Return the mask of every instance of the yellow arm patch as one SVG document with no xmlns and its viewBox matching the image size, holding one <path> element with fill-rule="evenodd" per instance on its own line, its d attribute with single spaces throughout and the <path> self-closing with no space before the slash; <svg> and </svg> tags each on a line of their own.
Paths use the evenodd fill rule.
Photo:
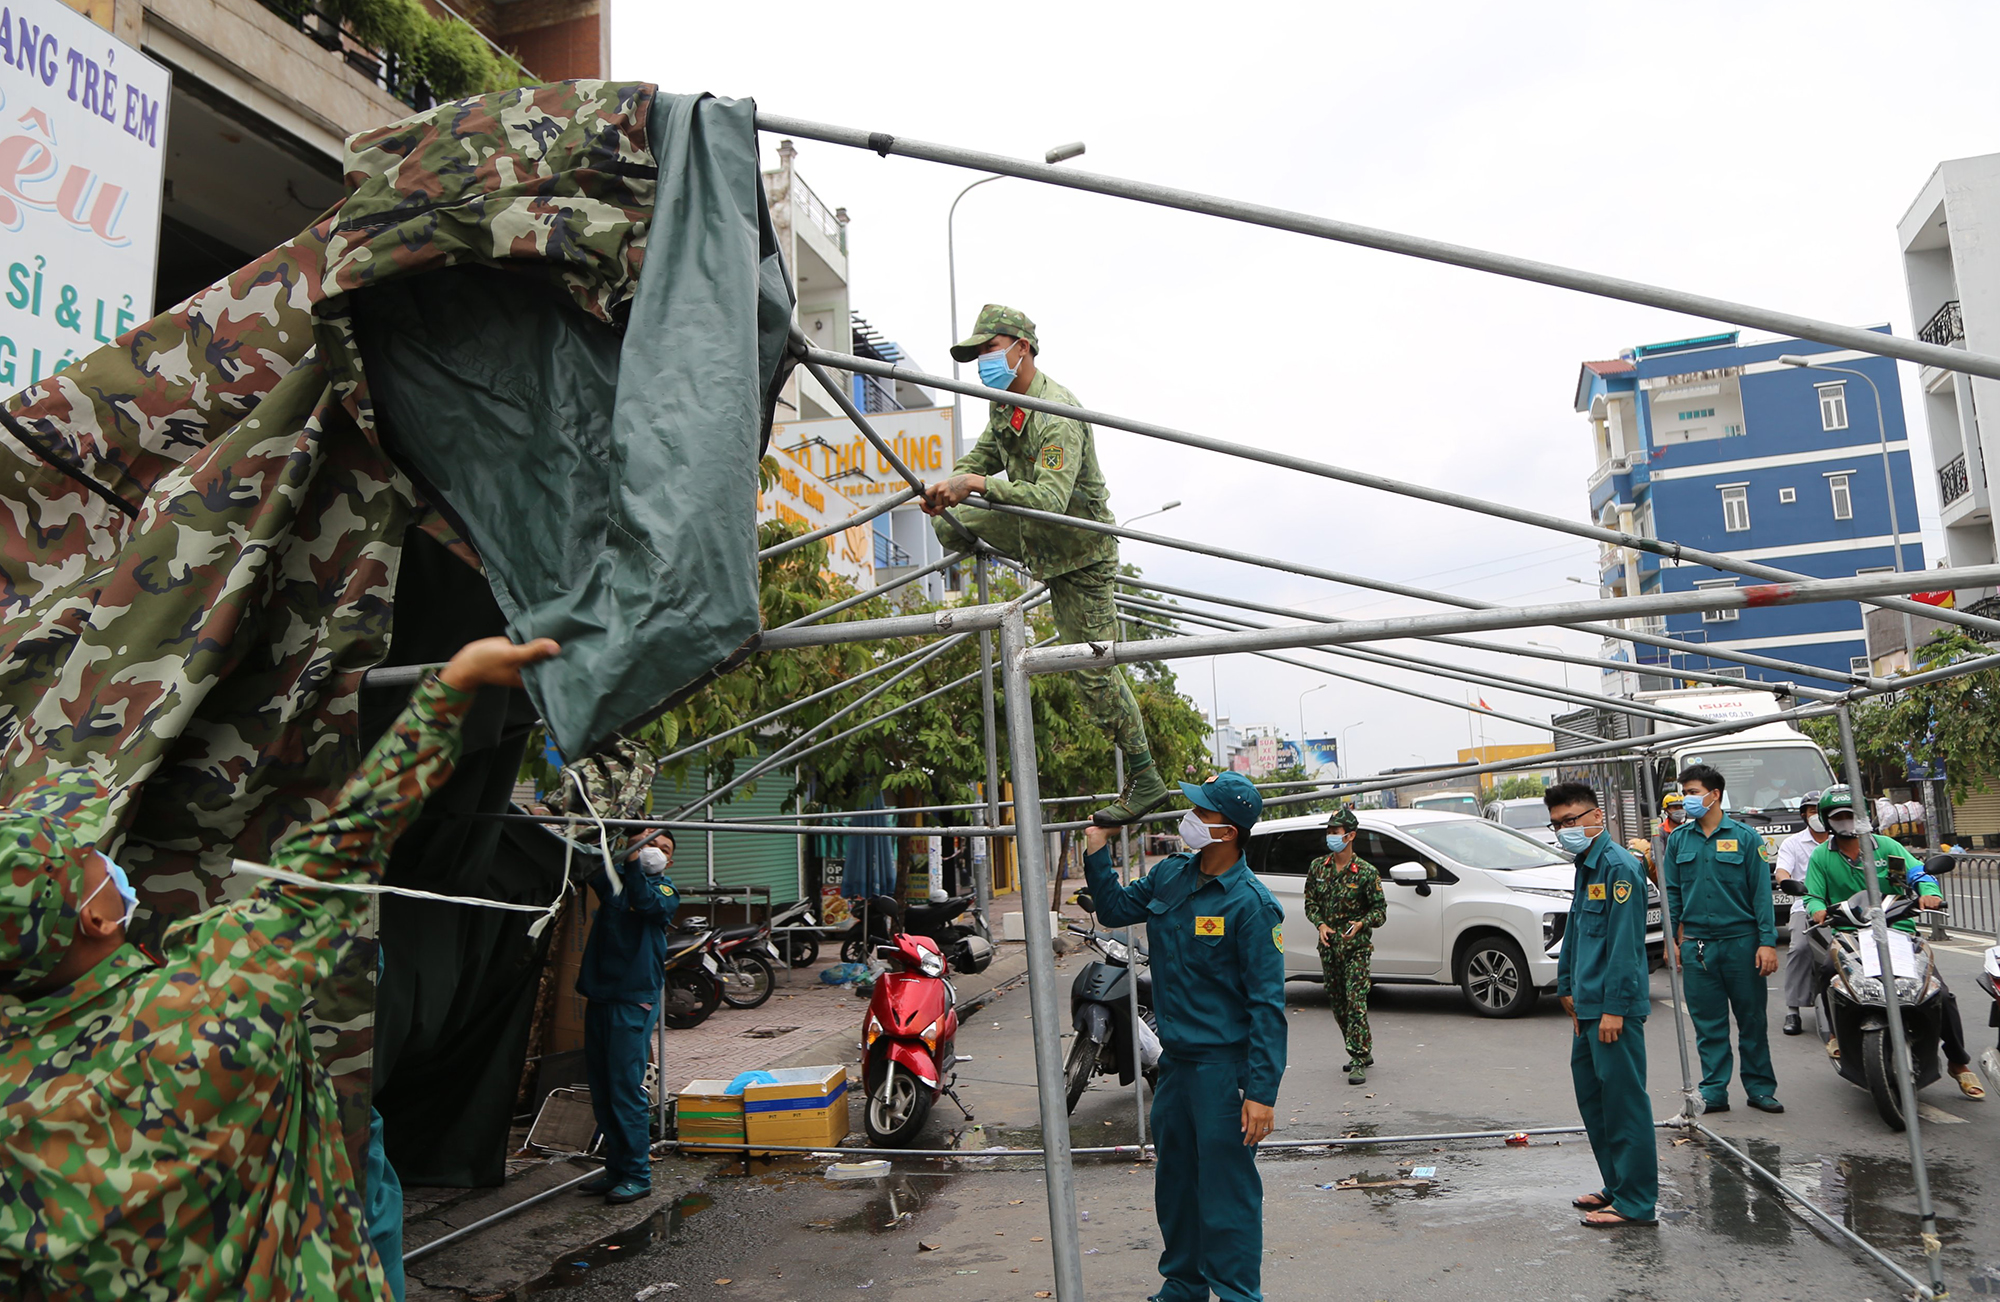
<svg viewBox="0 0 2000 1302">
<path fill-rule="evenodd" d="M 1614 902 L 1622 904 L 1631 899 L 1632 891 L 1631 883 L 1621 880 L 1613 886 L 1612 895 Z"/>
<path fill-rule="evenodd" d="M 1065 467 L 1065 449 L 1059 444 L 1050 444 L 1042 448 L 1038 461 L 1042 469 L 1059 472 Z"/>
<path fill-rule="evenodd" d="M 1195 920 L 1195 931 L 1197 935 L 1205 937 L 1225 935 L 1225 918 L 1221 916 L 1197 916 Z"/>
<path fill-rule="evenodd" d="M 1274 946 L 1282 953 L 1283 951 L 1282 926 L 1274 926 L 1272 929 L 1272 935 Z"/>
<path fill-rule="evenodd" d="M 1606 898 L 1606 886 L 1602 883 L 1588 883 L 1587 888 L 1587 898 L 1591 900 L 1602 900 Z"/>
</svg>

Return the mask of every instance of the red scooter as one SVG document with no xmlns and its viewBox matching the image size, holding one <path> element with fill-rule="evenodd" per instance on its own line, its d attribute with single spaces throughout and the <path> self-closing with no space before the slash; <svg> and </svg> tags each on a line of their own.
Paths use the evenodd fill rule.
<svg viewBox="0 0 2000 1302">
<path fill-rule="evenodd" d="M 872 1145 L 883 1147 L 905 1147 L 916 1139 L 940 1093 L 947 1095 L 969 1121 L 972 1116 L 955 1094 L 952 1071 L 959 1059 L 954 1050 L 958 1021 L 955 990 L 945 977 L 946 961 L 936 941 L 926 936 L 902 933 L 874 950 L 892 966 L 876 980 L 865 1017 L 863 1032 L 863 1081 L 866 1095 L 865 1124 Z"/>
</svg>

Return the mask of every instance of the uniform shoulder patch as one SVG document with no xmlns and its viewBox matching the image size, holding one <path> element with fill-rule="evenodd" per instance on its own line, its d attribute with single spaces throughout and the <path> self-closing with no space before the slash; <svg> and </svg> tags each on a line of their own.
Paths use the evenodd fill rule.
<svg viewBox="0 0 2000 1302">
<path fill-rule="evenodd" d="M 1277 925 L 1272 927 L 1272 938 L 1275 946 L 1279 952 L 1283 953 L 1282 925 Z"/>
<path fill-rule="evenodd" d="M 1059 444 L 1049 444 L 1042 448 L 1038 460 L 1040 467 L 1046 470 L 1060 472 L 1065 466 L 1065 449 Z"/>
<path fill-rule="evenodd" d="M 1602 900 L 1606 898 L 1606 888 L 1604 883 L 1588 883 L 1587 888 L 1587 898 L 1591 900 Z"/>
<path fill-rule="evenodd" d="M 1620 880 L 1613 885 L 1612 896 L 1616 903 L 1623 904 L 1631 899 L 1632 891 L 1632 885 L 1629 881 Z"/>
<path fill-rule="evenodd" d="M 1204 915 L 1195 917 L 1194 929 L 1197 935 L 1205 937 L 1222 936 L 1226 933 L 1226 919 L 1219 915 Z"/>
<path fill-rule="evenodd" d="M 1025 426 L 1027 414 L 1024 409 L 1015 406 L 1009 419 L 1010 428 L 1016 433 L 1021 432 Z"/>
</svg>

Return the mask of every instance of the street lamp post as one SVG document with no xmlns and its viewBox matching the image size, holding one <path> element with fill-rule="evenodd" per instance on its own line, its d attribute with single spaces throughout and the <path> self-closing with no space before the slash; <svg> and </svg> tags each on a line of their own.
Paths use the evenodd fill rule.
<svg viewBox="0 0 2000 1302">
<path fill-rule="evenodd" d="M 1567 661 L 1560 662 L 1563 673 L 1565 689 L 1569 691 L 1570 683 L 1568 675 L 1570 666 Z M 1526 644 L 1560 652 L 1562 648 L 1532 640 L 1526 640 Z"/>
<path fill-rule="evenodd" d="M 954 344 L 959 339 L 955 271 L 955 212 L 959 202 L 971 190 L 989 182 L 1005 178 L 997 174 L 974 181 L 959 192 L 948 210 L 947 229 L 949 300 L 951 319 L 947 339 Z M 1082 155 L 1085 151 L 1084 142 L 1076 141 L 1050 148 L 1045 154 L 1045 163 L 1054 165 Z M 954 461 L 961 453 L 960 419 L 962 396 L 955 393 L 953 399 Z M 952 378 L 956 381 L 960 377 L 959 363 L 954 356 L 952 363 Z"/>
<path fill-rule="evenodd" d="M 1879 388 L 1874 380 L 1865 373 L 1857 369 L 1822 364 L 1807 356 L 1783 354 L 1778 360 L 1783 364 L 1799 368 L 1839 373 L 1859 378 L 1868 384 L 1873 395 L 1878 421 L 1878 435 L 1890 516 L 1895 572 L 1905 573 L 1905 568 L 1886 427 Z M 1905 610 L 1902 615 L 1907 666 L 1914 672 L 1915 654 L 1912 616 Z"/>
<path fill-rule="evenodd" d="M 1132 516 L 1120 522 L 1120 527 L 1127 526 L 1137 520 L 1164 513 L 1182 505 L 1182 501 L 1176 500 L 1164 504 L 1156 509 Z"/>
<path fill-rule="evenodd" d="M 1301 768 L 1304 769 L 1306 738 L 1306 731 L 1303 710 L 1303 701 L 1306 696 L 1331 685 L 1327 683 L 1321 683 L 1307 689 L 1299 695 L 1298 708 L 1300 725 L 1299 742 Z"/>
<path fill-rule="evenodd" d="M 1349 772 L 1347 763 L 1348 751 L 1347 735 L 1356 727 L 1365 726 L 1365 721 L 1361 721 L 1349 725 L 1342 730 L 1339 755 L 1337 756 L 1339 773 L 1344 781 L 1348 776 Z"/>
</svg>

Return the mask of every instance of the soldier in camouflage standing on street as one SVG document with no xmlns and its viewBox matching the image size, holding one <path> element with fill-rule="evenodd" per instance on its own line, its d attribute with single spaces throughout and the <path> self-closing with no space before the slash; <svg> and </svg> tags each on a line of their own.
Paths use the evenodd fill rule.
<svg viewBox="0 0 2000 1302">
<path fill-rule="evenodd" d="M 1386 921 L 1386 903 L 1378 871 L 1354 852 L 1359 819 L 1350 807 L 1335 811 L 1327 824 L 1326 845 L 1330 853 L 1309 863 L 1304 891 L 1304 912 L 1309 923 L 1318 929 L 1320 958 L 1330 1005 L 1344 1036 L 1349 1061 L 1345 1066 L 1350 1084 L 1365 1084 L 1367 1067 L 1373 1063 L 1367 1007 L 1372 956 L 1372 932 Z"/>
<path fill-rule="evenodd" d="M 965 550 L 980 541 L 1022 564 L 1050 588 L 1052 610 L 1060 640 L 1068 644 L 1116 640 L 1117 539 L 1112 535 L 959 504 L 976 492 L 993 502 L 1115 525 L 1090 426 L 1074 419 L 994 401 L 981 438 L 957 462 L 950 477 L 927 487 L 921 504 L 948 550 Z M 1113 666 L 1076 671 L 1075 677 L 1089 712 L 1125 755 L 1129 783 L 1116 802 L 1094 813 L 1093 822 L 1106 827 L 1128 823 L 1163 805 L 1170 793 L 1155 764 L 1138 705 L 1123 670 Z M 980 382 L 990 388 L 1075 406 L 1076 396 L 1038 369 L 1036 325 L 1020 311 L 990 303 L 981 309 L 972 335 L 950 349 L 960 363 L 977 360 Z"/>
<path fill-rule="evenodd" d="M 287 876 L 169 927 L 156 953 L 126 940 L 134 897 L 122 871 L 100 848 L 108 792 L 83 769 L 41 781 L 0 812 L 0 1296 L 175 1302 L 314 1302 L 383 1297 L 387 1286 L 343 1139 L 333 1086 L 311 1043 L 306 1011 L 314 990 L 349 949 L 370 912 L 369 897 L 339 887 L 379 882 L 392 845 L 451 772 L 460 750 L 460 724 L 480 686 L 520 686 L 520 668 L 558 652 L 547 638 L 519 647 L 494 637 L 467 644 L 437 676 L 424 681 L 325 814 L 275 846 L 272 863 Z"/>
</svg>

